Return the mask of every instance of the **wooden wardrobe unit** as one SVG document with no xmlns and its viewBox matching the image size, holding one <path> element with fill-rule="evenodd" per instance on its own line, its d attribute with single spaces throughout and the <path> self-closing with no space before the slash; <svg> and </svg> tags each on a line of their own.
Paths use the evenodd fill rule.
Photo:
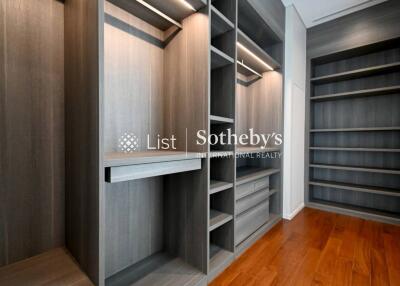
<svg viewBox="0 0 400 286">
<path fill-rule="evenodd" d="M 281 219 L 282 211 L 280 147 L 271 145 L 265 150 L 259 146 L 197 145 L 195 136 L 200 129 L 208 134 L 233 133 L 246 133 L 249 128 L 262 133 L 282 132 L 282 77 L 284 26 L 284 6 L 276 1 L 240 0 L 169 0 L 165 1 L 149 0 L 38 0 L 35 5 L 28 0 L 15 1 L 7 0 L 0 5 L 0 38 L 1 139 L 0 285 L 10 285 L 55 283 L 59 285 L 91 285 L 205 285 L 212 280 L 246 249 Z M 176 150 L 147 151 L 147 134 L 155 146 L 158 138 L 175 138 Z M 128 138 L 135 152 L 125 153 L 120 151 Z"/>
</svg>

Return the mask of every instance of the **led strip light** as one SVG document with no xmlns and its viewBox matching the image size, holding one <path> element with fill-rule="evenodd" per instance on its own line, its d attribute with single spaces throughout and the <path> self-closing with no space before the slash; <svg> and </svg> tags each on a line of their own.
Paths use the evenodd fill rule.
<svg viewBox="0 0 400 286">
<path fill-rule="evenodd" d="M 241 43 L 237 42 L 237 46 L 244 51 L 250 55 L 255 59 L 262 64 L 268 69 L 272 71 L 274 70 L 271 66 L 266 63 L 251 51 L 243 45 Z"/>
</svg>

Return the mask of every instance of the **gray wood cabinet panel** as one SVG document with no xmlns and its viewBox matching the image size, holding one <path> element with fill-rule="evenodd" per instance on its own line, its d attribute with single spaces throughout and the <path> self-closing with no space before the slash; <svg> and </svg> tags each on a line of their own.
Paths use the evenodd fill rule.
<svg viewBox="0 0 400 286">
<path fill-rule="evenodd" d="M 265 200 L 269 197 L 269 189 L 264 189 L 262 190 L 254 193 L 241 199 L 236 202 L 235 213 L 237 215 L 239 215 L 245 211 L 255 206 Z"/>
<path fill-rule="evenodd" d="M 247 238 L 266 222 L 268 221 L 269 215 L 269 200 L 264 201 L 264 202 L 242 214 L 236 218 L 235 233 L 235 244 L 237 245 Z"/>
<path fill-rule="evenodd" d="M 104 221 L 104 192 L 103 188 L 104 180 L 103 153 L 103 71 L 103 30 L 104 4 L 103 0 L 69 0 L 64 3 L 65 30 L 65 69 L 66 157 L 66 245 L 82 268 L 96 285 L 104 285 L 103 235 Z"/>
<path fill-rule="evenodd" d="M 63 246 L 65 242 L 65 165 L 64 154 L 65 150 L 64 123 L 64 8 L 62 3 L 52 0 L 31 1 L 27 0 L 16 1 L 12 0 L 2 0 L 0 6 L 0 182 L 0 266 L 21 260 L 55 247 Z"/>
</svg>

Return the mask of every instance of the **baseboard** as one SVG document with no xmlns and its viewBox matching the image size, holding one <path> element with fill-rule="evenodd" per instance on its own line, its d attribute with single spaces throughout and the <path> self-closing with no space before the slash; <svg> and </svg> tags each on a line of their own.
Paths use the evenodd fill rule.
<svg viewBox="0 0 400 286">
<path fill-rule="evenodd" d="M 299 207 L 296 208 L 293 212 L 288 215 L 283 214 L 283 218 L 287 220 L 292 220 L 305 206 L 304 202 L 300 204 Z"/>
</svg>

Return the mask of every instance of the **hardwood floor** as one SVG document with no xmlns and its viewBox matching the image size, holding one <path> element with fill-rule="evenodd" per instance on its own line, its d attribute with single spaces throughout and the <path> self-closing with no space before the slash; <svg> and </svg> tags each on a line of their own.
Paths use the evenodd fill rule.
<svg viewBox="0 0 400 286">
<path fill-rule="evenodd" d="M 242 285 L 251 286 L 260 285 L 264 286 L 273 285 L 336 285 L 340 286 L 353 285 L 367 286 L 372 285 L 386 285 L 395 286 L 400 285 L 400 227 L 322 211 L 306 208 L 291 221 L 283 221 L 276 226 L 266 235 L 258 241 L 223 273 L 212 282 L 211 286 L 237 286 Z"/>
</svg>

